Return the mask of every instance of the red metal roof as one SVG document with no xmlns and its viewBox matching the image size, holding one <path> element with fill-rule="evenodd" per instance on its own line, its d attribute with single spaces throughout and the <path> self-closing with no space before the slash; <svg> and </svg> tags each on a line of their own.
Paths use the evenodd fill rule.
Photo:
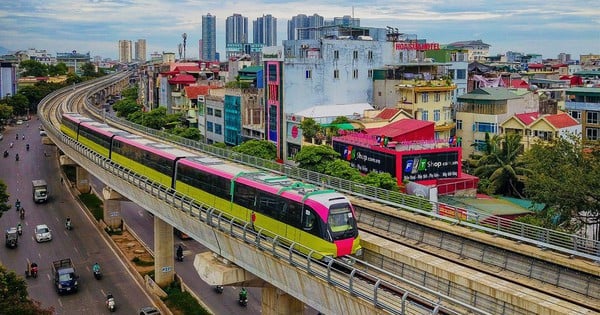
<svg viewBox="0 0 600 315">
<path fill-rule="evenodd" d="M 375 118 L 384 119 L 384 120 L 388 120 L 392 118 L 401 110 L 398 109 L 390 108 L 386 108 L 380 112 Z"/>
<path fill-rule="evenodd" d="M 179 74 L 179 71 L 178 71 L 172 70 L 174 71 L 161 72 L 161 75 L 165 75 L 167 76 L 171 75 L 175 75 Z"/>
<path fill-rule="evenodd" d="M 540 115 L 539 112 L 531 112 L 527 113 L 515 114 L 515 117 L 525 124 L 527 126 L 528 126 L 536 120 L 537 120 Z"/>
<path fill-rule="evenodd" d="M 187 86 L 184 88 L 188 99 L 197 99 L 198 95 L 206 95 L 208 94 L 211 87 L 207 85 L 203 85 L 199 86 Z"/>
<path fill-rule="evenodd" d="M 196 80 L 194 76 L 188 74 L 184 74 L 182 75 L 178 75 L 173 78 L 168 80 L 169 84 L 191 84 L 196 82 Z"/>
<path fill-rule="evenodd" d="M 411 133 L 419 129 L 430 126 L 434 126 L 433 122 L 411 119 L 403 119 L 396 122 L 391 123 L 385 126 L 378 128 L 374 128 L 366 129 L 365 132 L 370 135 L 385 135 L 386 137 L 395 138 L 399 136 Z"/>
<path fill-rule="evenodd" d="M 528 64 L 528 68 L 543 68 L 544 66 L 543 64 L 539 63 L 530 63 L 532 64 Z"/>
<path fill-rule="evenodd" d="M 502 80 L 504 84 L 505 87 L 520 88 L 529 88 L 529 84 L 525 81 L 521 79 L 514 79 L 502 78 Z"/>
<path fill-rule="evenodd" d="M 558 113 L 560 114 L 548 115 L 543 118 L 556 128 L 559 129 L 579 125 L 579 122 L 569 115 L 570 114 L 564 113 Z"/>
<path fill-rule="evenodd" d="M 175 67 L 174 71 L 184 72 L 191 73 L 189 72 L 199 73 L 200 71 L 200 69 L 198 65 L 193 66 L 191 65 L 180 65 Z"/>
</svg>

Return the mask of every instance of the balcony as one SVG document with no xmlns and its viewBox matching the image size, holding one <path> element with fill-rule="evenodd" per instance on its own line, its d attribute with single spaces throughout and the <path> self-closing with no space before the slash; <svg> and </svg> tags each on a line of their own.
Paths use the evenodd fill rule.
<svg viewBox="0 0 600 315">
<path fill-rule="evenodd" d="M 576 102 L 568 101 L 566 102 L 565 103 L 565 108 L 568 110 L 580 110 L 595 111 L 599 111 L 600 109 L 600 103 L 580 102 Z"/>
<path fill-rule="evenodd" d="M 427 80 L 417 79 L 411 80 L 399 80 L 396 86 L 399 90 L 408 89 L 413 90 L 417 92 L 440 91 L 451 91 L 456 89 L 456 85 L 453 84 L 452 80 L 448 79 Z"/>
</svg>

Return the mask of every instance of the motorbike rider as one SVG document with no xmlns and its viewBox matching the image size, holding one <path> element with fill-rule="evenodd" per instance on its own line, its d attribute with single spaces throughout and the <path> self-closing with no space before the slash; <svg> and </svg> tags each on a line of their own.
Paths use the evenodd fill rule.
<svg viewBox="0 0 600 315">
<path fill-rule="evenodd" d="M 183 258 L 183 249 L 181 245 L 179 245 L 176 251 L 177 259 L 181 261 Z"/>
<path fill-rule="evenodd" d="M 29 151 L 30 147 L 30 145 L 28 144 L 26 144 L 26 150 Z"/>
<path fill-rule="evenodd" d="M 19 235 L 23 234 L 22 233 L 22 224 L 19 222 L 17 225 L 17 230 Z"/>
<path fill-rule="evenodd" d="M 3 154 L 4 154 L 4 157 L 7 157 L 9 154 L 8 150 L 5 150 Z"/>
<path fill-rule="evenodd" d="M 15 203 L 15 207 L 17 211 L 19 211 L 21 206 L 21 203 L 19 199 L 17 199 Z"/>
<path fill-rule="evenodd" d="M 72 228 L 71 227 L 71 221 L 70 217 L 68 217 L 66 218 L 65 227 L 68 229 Z"/>
<path fill-rule="evenodd" d="M 20 210 L 20 218 L 23 219 L 24 219 L 25 215 L 25 211 L 23 207 L 21 207 Z"/>
<path fill-rule="evenodd" d="M 247 291 L 243 286 L 241 290 L 239 293 L 239 299 L 240 301 L 244 301 L 247 300 Z"/>
<path fill-rule="evenodd" d="M 19 161 L 19 155 L 18 152 L 15 156 L 16 161 Z"/>
<path fill-rule="evenodd" d="M 93 266 L 92 268 L 94 273 L 99 273 L 100 271 L 100 265 L 96 262 Z"/>
</svg>

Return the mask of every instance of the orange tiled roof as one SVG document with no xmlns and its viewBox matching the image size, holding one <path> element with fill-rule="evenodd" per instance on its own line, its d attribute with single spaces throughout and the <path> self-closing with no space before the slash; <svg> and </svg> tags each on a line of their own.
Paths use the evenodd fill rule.
<svg viewBox="0 0 600 315">
<path fill-rule="evenodd" d="M 399 109 L 391 108 L 386 108 L 383 110 L 377 115 L 374 117 L 377 118 L 387 120 L 388 120 L 392 118 L 400 111 Z"/>
<path fill-rule="evenodd" d="M 207 85 L 202 85 L 198 86 L 187 86 L 184 88 L 188 99 L 197 99 L 198 95 L 206 95 L 208 94 L 211 87 Z"/>
<path fill-rule="evenodd" d="M 559 114 L 549 115 L 544 117 L 548 122 L 558 129 L 579 125 L 579 122 L 569 115 L 570 114 L 565 113 L 561 113 Z"/>
<path fill-rule="evenodd" d="M 194 76 L 187 74 L 182 74 L 175 76 L 175 77 L 168 80 L 169 84 L 191 84 L 196 82 L 196 78 Z"/>
<path fill-rule="evenodd" d="M 193 72 L 198 73 L 200 72 L 200 70 L 199 66 L 184 65 L 180 65 L 175 67 L 174 71 L 185 72 L 189 73 Z"/>
</svg>

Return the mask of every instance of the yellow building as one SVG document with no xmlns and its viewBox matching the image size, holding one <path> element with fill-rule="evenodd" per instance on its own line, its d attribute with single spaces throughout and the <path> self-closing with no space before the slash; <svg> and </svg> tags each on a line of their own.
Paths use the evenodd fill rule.
<svg viewBox="0 0 600 315">
<path fill-rule="evenodd" d="M 580 123 L 569 115 L 563 112 L 557 114 L 543 115 L 538 112 L 515 114 L 501 124 L 501 128 L 502 134 L 509 134 L 516 133 L 522 136 L 521 144 L 524 151 L 529 150 L 533 144 L 539 141 L 549 141 L 561 137 L 567 137 L 570 135 L 580 135 L 582 129 Z"/>
</svg>

